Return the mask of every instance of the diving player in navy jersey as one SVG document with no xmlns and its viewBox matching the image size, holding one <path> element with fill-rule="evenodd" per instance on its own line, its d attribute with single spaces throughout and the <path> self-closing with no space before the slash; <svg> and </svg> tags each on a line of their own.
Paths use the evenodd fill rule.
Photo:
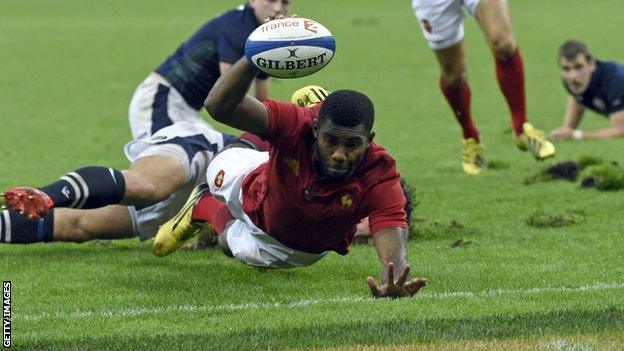
<svg viewBox="0 0 624 351">
<path fill-rule="evenodd" d="M 564 85 L 569 94 L 563 125 L 553 130 L 550 134 L 551 139 L 571 139 L 596 138 L 600 139 L 624 137 L 624 65 L 615 62 L 601 61 L 594 58 L 585 43 L 576 40 L 569 40 L 560 47 L 558 55 L 558 60 Z M 582 131 L 577 129 L 584 112 L 588 108 L 607 117 L 611 123 L 610 127 L 592 131 Z"/>
<path fill-rule="evenodd" d="M 159 66 L 138 86 L 132 98 L 129 109 L 129 120 L 133 139 L 146 139 L 162 128 L 180 121 L 210 125 L 201 118 L 199 112 L 208 93 L 221 74 L 244 55 L 244 44 L 250 33 L 267 19 L 287 14 L 290 4 L 290 0 L 249 0 L 246 4 L 212 19 L 206 23 Z M 269 77 L 263 74 L 259 74 L 252 85 L 252 89 L 256 98 L 263 100 L 269 97 Z"/>
</svg>

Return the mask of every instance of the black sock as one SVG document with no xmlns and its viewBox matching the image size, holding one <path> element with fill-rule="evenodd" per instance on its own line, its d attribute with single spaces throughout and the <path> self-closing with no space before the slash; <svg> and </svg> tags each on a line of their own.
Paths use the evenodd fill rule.
<svg viewBox="0 0 624 351">
<path fill-rule="evenodd" d="M 0 213 L 0 242 L 5 243 L 12 243 L 23 244 L 39 242 L 51 242 L 53 238 L 54 212 L 52 208 L 45 216 L 37 220 L 31 220 L 22 214 L 12 211 L 5 210 Z"/>
<path fill-rule="evenodd" d="M 111 168 L 93 166 L 79 169 L 64 176 L 59 180 L 40 189 L 52 199 L 55 207 L 64 207 L 88 209 L 103 207 L 107 205 L 120 203 L 125 193 L 125 181 L 122 173 Z"/>
</svg>

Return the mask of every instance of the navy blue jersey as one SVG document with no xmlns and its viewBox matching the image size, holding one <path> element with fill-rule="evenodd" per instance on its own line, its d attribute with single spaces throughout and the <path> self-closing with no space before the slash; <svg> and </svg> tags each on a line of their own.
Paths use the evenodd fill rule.
<svg viewBox="0 0 624 351">
<path fill-rule="evenodd" d="M 198 110 L 202 107 L 205 99 L 220 75 L 219 62 L 234 63 L 244 55 L 244 46 L 247 38 L 255 28 L 259 26 L 252 8 L 246 5 L 225 13 L 207 22 L 158 67 L 155 71 L 161 75 L 179 92 L 190 106 Z M 265 74 L 259 78 L 266 78 Z"/>
<path fill-rule="evenodd" d="M 608 116 L 613 113 L 624 109 L 624 65 L 614 62 L 604 62 L 596 60 L 596 69 L 592 75 L 590 82 L 585 92 L 579 95 L 572 94 L 576 101 L 588 108 L 603 115 Z M 566 84 L 564 84 L 569 93 L 570 92 Z"/>
</svg>

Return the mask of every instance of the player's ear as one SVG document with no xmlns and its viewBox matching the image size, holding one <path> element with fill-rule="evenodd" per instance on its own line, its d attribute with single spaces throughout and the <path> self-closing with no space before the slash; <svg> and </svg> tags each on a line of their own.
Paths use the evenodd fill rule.
<svg viewBox="0 0 624 351">
<path fill-rule="evenodd" d="M 375 136 L 375 132 L 373 131 L 371 131 L 368 136 L 368 143 L 372 142 Z"/>
<path fill-rule="evenodd" d="M 313 126 L 312 130 L 314 138 L 316 138 L 318 137 L 319 127 L 318 118 L 317 118 L 313 120 Z"/>
</svg>

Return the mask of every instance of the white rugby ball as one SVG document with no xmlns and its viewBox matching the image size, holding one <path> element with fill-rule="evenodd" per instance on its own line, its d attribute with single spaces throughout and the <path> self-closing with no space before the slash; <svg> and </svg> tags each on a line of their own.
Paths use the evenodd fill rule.
<svg viewBox="0 0 624 351">
<path fill-rule="evenodd" d="M 304 18 L 286 18 L 267 22 L 255 29 L 248 38 L 245 45 L 245 55 L 253 65 L 270 76 L 281 78 L 294 78 L 306 76 L 318 71 L 329 63 L 335 54 L 335 39 L 327 28 L 315 21 Z"/>
</svg>

